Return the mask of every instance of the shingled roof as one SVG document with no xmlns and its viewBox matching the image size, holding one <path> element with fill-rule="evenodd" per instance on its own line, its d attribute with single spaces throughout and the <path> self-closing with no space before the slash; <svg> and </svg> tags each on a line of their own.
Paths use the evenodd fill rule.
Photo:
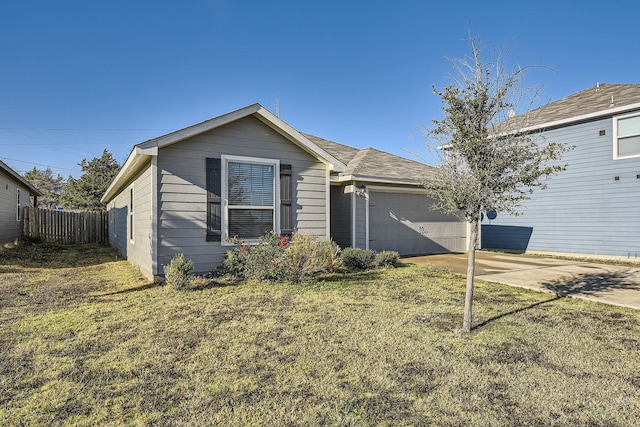
<svg viewBox="0 0 640 427">
<path fill-rule="evenodd" d="M 412 160 L 373 148 L 359 149 L 308 134 L 302 134 L 347 166 L 346 171 L 339 175 L 350 179 L 367 181 L 387 181 L 407 183 L 418 183 L 436 173 L 437 168 Z"/>
<path fill-rule="evenodd" d="M 324 150 L 328 152 L 337 159 L 344 164 L 347 165 L 359 151 L 359 149 L 352 147 L 339 143 L 331 141 L 309 134 L 300 132 L 307 138 Z"/>
<path fill-rule="evenodd" d="M 533 129 L 565 124 L 575 121 L 585 120 L 622 112 L 634 108 L 640 108 L 640 97 L 640 84 L 610 84 L 602 83 L 574 94 L 532 110 L 525 114 L 519 116 L 519 123 L 523 124 L 529 129 Z"/>
</svg>

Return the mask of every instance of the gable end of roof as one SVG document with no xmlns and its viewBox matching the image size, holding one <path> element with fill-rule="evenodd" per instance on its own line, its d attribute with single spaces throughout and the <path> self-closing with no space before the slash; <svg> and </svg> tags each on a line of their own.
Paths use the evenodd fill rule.
<svg viewBox="0 0 640 427">
<path fill-rule="evenodd" d="M 31 195 L 37 196 L 41 196 L 44 194 L 34 186 L 18 173 L 7 165 L 5 162 L 0 161 L 0 171 L 2 171 L 8 175 L 16 181 L 28 189 Z"/>
<path fill-rule="evenodd" d="M 347 166 L 314 142 L 257 103 L 187 127 L 135 145 L 117 176 L 114 179 L 101 199 L 104 204 L 110 201 L 136 172 L 145 164 L 148 158 L 158 154 L 158 149 L 209 131 L 245 117 L 253 116 L 320 161 L 328 165 L 334 172 L 343 172 Z"/>
</svg>

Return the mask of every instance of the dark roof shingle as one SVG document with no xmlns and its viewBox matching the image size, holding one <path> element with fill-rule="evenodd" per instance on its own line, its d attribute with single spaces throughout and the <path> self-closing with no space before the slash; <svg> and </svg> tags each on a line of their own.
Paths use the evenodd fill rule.
<svg viewBox="0 0 640 427">
<path fill-rule="evenodd" d="M 359 149 L 304 133 L 303 135 L 334 157 L 345 164 L 348 168 L 341 175 L 354 177 L 360 179 L 381 180 L 387 180 L 419 183 L 436 172 L 437 168 L 412 160 L 373 148 Z"/>
<path fill-rule="evenodd" d="M 640 103 L 640 84 L 610 84 L 602 83 L 532 110 L 524 115 L 519 115 L 520 123 L 528 127 L 537 127 L 554 122 L 566 120 L 583 116 L 601 113 L 605 115 L 609 110 L 633 104 Z"/>
</svg>

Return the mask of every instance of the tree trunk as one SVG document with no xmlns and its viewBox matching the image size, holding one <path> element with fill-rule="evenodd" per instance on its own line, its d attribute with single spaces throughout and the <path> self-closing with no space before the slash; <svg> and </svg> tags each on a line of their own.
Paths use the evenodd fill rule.
<svg viewBox="0 0 640 427">
<path fill-rule="evenodd" d="M 478 237 L 478 221 L 472 221 L 470 224 L 470 235 L 468 251 L 468 259 L 466 283 L 465 301 L 463 325 L 462 331 L 468 334 L 471 330 L 472 322 L 472 308 L 474 287 L 475 267 L 476 250 Z"/>
</svg>

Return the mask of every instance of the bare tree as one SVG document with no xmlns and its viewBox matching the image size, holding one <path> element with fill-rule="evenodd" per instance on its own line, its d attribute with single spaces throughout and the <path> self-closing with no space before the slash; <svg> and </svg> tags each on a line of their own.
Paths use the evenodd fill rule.
<svg viewBox="0 0 640 427">
<path fill-rule="evenodd" d="M 472 324 L 472 309 L 475 269 L 475 252 L 479 244 L 479 227 L 482 213 L 493 210 L 517 215 L 520 203 L 529 198 L 535 188 L 545 189 L 547 178 L 564 170 L 567 166 L 556 163 L 569 148 L 561 144 L 546 141 L 525 131 L 526 114 L 539 93 L 539 87 L 524 87 L 523 80 L 528 67 L 517 67 L 509 72 L 503 63 L 508 54 L 506 49 L 494 50 L 492 60 L 485 61 L 478 39 L 470 39 L 471 55 L 452 60 L 456 74 L 452 79 L 453 83 L 440 90 L 434 87 L 434 92 L 441 97 L 444 118 L 433 121 L 434 126 L 426 130 L 426 135 L 440 161 L 440 174 L 423 183 L 429 195 L 439 202 L 435 205 L 439 209 L 462 216 L 470 225 L 463 332 L 470 332 Z M 526 109 L 524 113 L 514 115 L 524 105 Z"/>
</svg>

